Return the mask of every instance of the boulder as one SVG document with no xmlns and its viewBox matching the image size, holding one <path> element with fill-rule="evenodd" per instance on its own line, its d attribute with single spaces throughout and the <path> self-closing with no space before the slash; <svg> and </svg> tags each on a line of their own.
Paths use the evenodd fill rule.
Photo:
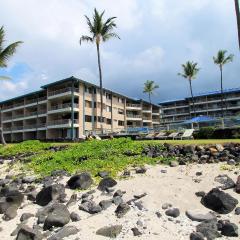
<svg viewBox="0 0 240 240">
<path fill-rule="evenodd" d="M 190 240 L 204 240 L 204 235 L 202 233 L 198 232 L 194 232 L 190 234 Z"/>
<path fill-rule="evenodd" d="M 210 240 L 221 237 L 221 235 L 218 231 L 217 220 L 215 219 L 211 219 L 213 220 L 207 220 L 201 223 L 196 227 L 196 231 L 199 232 L 205 237 Z"/>
<path fill-rule="evenodd" d="M 214 188 L 202 198 L 201 203 L 206 207 L 218 213 L 223 214 L 227 214 L 233 211 L 233 210 L 236 206 L 238 204 L 238 200 L 234 198 L 229 194 L 222 191 L 217 188 Z"/>
<path fill-rule="evenodd" d="M 179 166 L 179 163 L 176 161 L 171 161 L 170 163 L 170 167 L 175 167 Z"/>
<path fill-rule="evenodd" d="M 76 222 L 81 220 L 80 216 L 78 216 L 80 215 L 74 212 L 73 211 L 70 215 L 70 220 L 71 218 L 72 222 Z"/>
<path fill-rule="evenodd" d="M 67 224 L 70 220 L 70 214 L 66 206 L 62 204 L 53 204 L 53 205 L 50 210 L 48 214 L 46 219 L 45 220 L 43 228 L 45 230 L 51 229 L 53 227 L 62 227 Z"/>
<path fill-rule="evenodd" d="M 225 222 L 222 227 L 221 230 L 221 234 L 225 236 L 232 237 L 237 237 L 239 236 L 238 231 L 238 226 L 236 224 L 228 222 Z"/>
<path fill-rule="evenodd" d="M 180 215 L 180 210 L 177 208 L 169 208 L 171 209 L 167 209 L 165 212 L 166 215 L 169 216 L 176 218 L 177 217 Z"/>
<path fill-rule="evenodd" d="M 214 178 L 216 179 L 213 179 L 217 182 L 222 184 L 223 185 L 219 187 L 224 190 L 230 189 L 235 187 L 235 183 L 228 175 L 224 174 L 225 175 L 220 175 Z"/>
<path fill-rule="evenodd" d="M 240 194 L 240 176 L 238 176 L 236 184 L 236 189 L 235 187 L 236 192 Z"/>
<path fill-rule="evenodd" d="M 133 233 L 134 236 L 139 236 L 143 234 L 139 231 L 139 229 L 135 227 L 131 229 Z"/>
<path fill-rule="evenodd" d="M 37 230 L 32 229 L 27 226 L 24 226 L 19 229 L 21 230 L 19 230 L 17 235 L 16 240 L 39 240 L 43 239 L 43 235 Z"/>
<path fill-rule="evenodd" d="M 112 201 L 110 200 L 102 200 L 102 202 L 101 200 L 99 204 L 102 209 L 105 210 L 111 206 L 112 205 Z"/>
<path fill-rule="evenodd" d="M 190 210 L 186 211 L 186 213 L 187 217 L 194 221 L 202 222 L 203 221 L 215 219 L 217 217 L 213 214 L 208 212 L 209 213 L 203 213 L 199 210 Z"/>
<path fill-rule="evenodd" d="M 240 207 L 237 207 L 235 210 L 235 214 L 238 215 L 240 215 Z"/>
<path fill-rule="evenodd" d="M 115 238 L 121 233 L 122 229 L 122 225 L 115 225 L 111 226 L 108 226 L 101 228 L 98 230 L 97 230 L 96 234 L 99 235 L 110 238 Z"/>
<path fill-rule="evenodd" d="M 102 178 L 108 177 L 109 176 L 109 172 L 107 171 L 101 171 L 99 172 L 98 172 L 97 176 L 98 176 Z"/>
<path fill-rule="evenodd" d="M 92 185 L 93 181 L 90 174 L 86 172 L 82 173 L 78 175 L 73 176 L 68 180 L 67 184 L 70 189 L 87 189 Z"/>
<path fill-rule="evenodd" d="M 121 203 L 121 205 L 120 203 L 115 211 L 115 213 L 118 218 L 122 218 L 129 210 L 130 212 L 130 208 L 128 204 L 126 203 Z"/>
<path fill-rule="evenodd" d="M 37 194 L 36 199 L 36 203 L 41 206 L 45 206 L 50 202 L 53 200 L 59 200 L 64 194 L 65 196 L 65 190 L 64 185 L 60 184 L 55 184 L 47 187 L 45 187 Z"/>
<path fill-rule="evenodd" d="M 95 214 L 101 212 L 102 210 L 101 206 L 96 204 L 95 202 L 91 201 L 87 201 L 83 203 L 79 206 L 79 210 L 81 210 L 87 212 L 91 214 Z"/>
<path fill-rule="evenodd" d="M 66 239 L 64 238 L 68 239 L 69 236 L 77 234 L 79 230 L 74 226 L 65 226 L 62 228 L 56 233 L 47 239 L 50 240 L 62 240 L 63 238 Z"/>
<path fill-rule="evenodd" d="M 17 216 L 17 212 L 18 206 L 16 205 L 10 205 L 12 206 L 8 207 L 4 214 L 3 219 L 3 220 L 8 221 L 16 217 Z"/>
<path fill-rule="evenodd" d="M 137 169 L 135 170 L 137 174 L 142 174 L 146 173 L 147 169 L 144 167 L 137 167 L 139 168 L 135 168 Z"/>
<path fill-rule="evenodd" d="M 98 190 L 103 191 L 105 191 L 109 188 L 111 188 L 115 186 L 116 184 L 117 186 L 117 183 L 114 179 L 110 177 L 105 177 L 107 178 L 102 179 L 99 184 L 98 186 Z"/>
</svg>

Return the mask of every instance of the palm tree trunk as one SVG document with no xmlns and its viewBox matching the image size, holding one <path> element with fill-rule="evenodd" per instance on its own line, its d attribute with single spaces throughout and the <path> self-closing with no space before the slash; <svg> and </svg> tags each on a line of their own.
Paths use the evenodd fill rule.
<svg viewBox="0 0 240 240">
<path fill-rule="evenodd" d="M 191 79 L 189 79 L 189 83 L 190 87 L 191 97 L 193 106 L 194 116 L 196 116 L 195 104 L 194 101 L 192 88 L 192 84 Z"/>
<path fill-rule="evenodd" d="M 222 119 L 224 116 L 224 112 L 223 107 L 224 109 L 223 102 L 223 78 L 222 67 L 220 64 L 220 68 L 221 80 L 221 107 Z"/>
<path fill-rule="evenodd" d="M 6 145 L 6 142 L 4 138 L 3 132 L 3 128 L 1 126 L 0 131 L 0 142 L 4 145 Z"/>
<path fill-rule="evenodd" d="M 151 94 L 149 92 L 149 101 L 151 104 Z"/>
<path fill-rule="evenodd" d="M 239 48 L 240 50 L 240 11 L 239 4 L 239 0 L 235 0 L 235 6 L 237 21 L 238 34 Z"/>
<path fill-rule="evenodd" d="M 100 94 L 101 110 L 100 118 L 101 124 L 101 131 L 103 134 L 103 91 L 102 78 L 102 74 L 101 63 L 100 54 L 99 43 L 95 44 L 97 45 L 97 49 L 98 61 L 99 74 L 100 84 Z"/>
</svg>

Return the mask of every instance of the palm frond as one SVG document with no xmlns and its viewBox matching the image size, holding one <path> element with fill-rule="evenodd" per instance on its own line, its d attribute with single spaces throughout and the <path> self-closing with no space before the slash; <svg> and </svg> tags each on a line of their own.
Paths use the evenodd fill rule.
<svg viewBox="0 0 240 240">
<path fill-rule="evenodd" d="M 228 63 L 233 61 L 234 56 L 235 55 L 231 54 L 228 56 L 226 56 L 227 52 L 227 50 L 219 50 L 216 57 L 214 55 L 213 60 L 216 65 L 222 66 Z"/>
<path fill-rule="evenodd" d="M 102 36 L 103 41 L 105 42 L 110 39 L 112 38 L 116 38 L 120 39 L 120 37 L 115 33 L 109 33 L 107 34 Z"/>
<path fill-rule="evenodd" d="M 195 79 L 197 75 L 200 70 L 200 68 L 197 68 L 198 63 L 190 62 L 192 61 L 188 61 L 184 64 L 182 64 L 183 73 L 178 73 L 178 75 L 184 77 L 182 78 L 191 79 Z"/>
<path fill-rule="evenodd" d="M 2 51 L 0 53 L 0 67 L 7 67 L 7 62 L 10 58 L 15 53 L 18 46 L 24 42 L 19 41 L 14 43 L 13 43 L 8 46 Z"/>
<path fill-rule="evenodd" d="M 80 38 L 79 42 L 81 46 L 82 42 L 93 42 L 93 38 L 89 36 L 84 35 Z"/>
<path fill-rule="evenodd" d="M 0 76 L 0 80 L 11 80 L 11 78 L 7 76 Z"/>
</svg>

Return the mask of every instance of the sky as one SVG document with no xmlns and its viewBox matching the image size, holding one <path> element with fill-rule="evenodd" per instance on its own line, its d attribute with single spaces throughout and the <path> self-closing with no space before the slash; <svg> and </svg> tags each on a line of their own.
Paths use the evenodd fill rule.
<svg viewBox="0 0 240 240">
<path fill-rule="evenodd" d="M 12 81 L 0 81 L 0 101 L 39 89 L 42 85 L 72 76 L 97 84 L 99 83 L 97 61 L 96 45 L 84 43 L 80 47 L 79 42 L 80 36 L 89 33 L 84 15 L 92 16 L 95 7 L 100 11 L 105 10 L 105 18 L 116 16 L 117 32 L 122 40 L 114 39 L 101 45 L 101 51 L 103 74 L 103 86 L 131 97 L 147 99 L 147 95 L 142 92 L 145 80 L 152 80 L 160 86 L 155 92 L 153 99 L 156 103 L 167 100 L 183 98 L 190 95 L 188 82 L 177 74 L 181 71 L 181 65 L 189 60 L 198 63 L 201 70 L 193 84 L 193 92 L 196 94 L 220 89 L 220 75 L 218 67 L 213 63 L 213 56 L 222 48 L 235 55 L 234 62 L 224 66 L 224 88 L 233 88 L 240 87 L 239 77 L 240 67 L 240 57 L 238 45 L 236 19 L 233 0 L 123 0 L 119 1 L 107 0 L 96 1 L 89 0 L 0 0 L 0 25 L 4 26 L 7 40 L 5 44 L 20 40 L 24 42 L 9 63 L 8 68 L 0 70 L 0 75 L 10 76 Z"/>
</svg>

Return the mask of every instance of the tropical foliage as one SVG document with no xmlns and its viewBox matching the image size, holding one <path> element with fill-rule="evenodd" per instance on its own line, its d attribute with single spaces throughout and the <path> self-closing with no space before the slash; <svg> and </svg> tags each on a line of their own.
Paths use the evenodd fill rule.
<svg viewBox="0 0 240 240">
<path fill-rule="evenodd" d="M 154 92 L 155 90 L 159 88 L 159 85 L 155 84 L 155 82 L 151 80 L 147 80 L 144 84 L 144 88 L 143 92 L 147 94 L 148 94 L 149 100 L 150 104 L 151 102 L 151 96 Z"/>
<path fill-rule="evenodd" d="M 195 79 L 200 69 L 197 67 L 198 63 L 190 62 L 192 61 L 187 61 L 186 64 L 182 64 L 182 68 L 183 72 L 177 74 L 188 80 L 189 82 L 190 89 L 192 102 L 193 106 L 194 115 L 196 115 L 196 113 L 194 99 L 192 87 L 192 80 Z"/>
<path fill-rule="evenodd" d="M 227 64 L 228 63 L 233 61 L 234 56 L 235 55 L 231 54 L 227 56 L 227 51 L 225 50 L 219 50 L 216 57 L 213 57 L 213 60 L 215 64 L 219 66 L 220 72 L 220 78 L 221 96 L 221 105 L 222 117 L 224 117 L 224 102 L 223 83 L 223 66 Z"/>
<path fill-rule="evenodd" d="M 120 38 L 113 30 L 117 27 L 115 21 L 113 21 L 117 18 L 115 17 L 108 18 L 105 22 L 103 18 L 105 11 L 101 13 L 100 13 L 95 9 L 94 8 L 94 13 L 92 21 L 88 16 L 85 16 L 87 23 L 90 35 L 85 35 L 81 36 L 80 41 L 80 46 L 84 41 L 96 44 L 97 49 L 98 63 L 99 72 L 100 88 L 101 108 L 101 125 L 103 121 L 103 90 L 102 71 L 100 53 L 100 44 L 109 40 L 112 38 L 116 38 L 120 39 Z"/>
</svg>

